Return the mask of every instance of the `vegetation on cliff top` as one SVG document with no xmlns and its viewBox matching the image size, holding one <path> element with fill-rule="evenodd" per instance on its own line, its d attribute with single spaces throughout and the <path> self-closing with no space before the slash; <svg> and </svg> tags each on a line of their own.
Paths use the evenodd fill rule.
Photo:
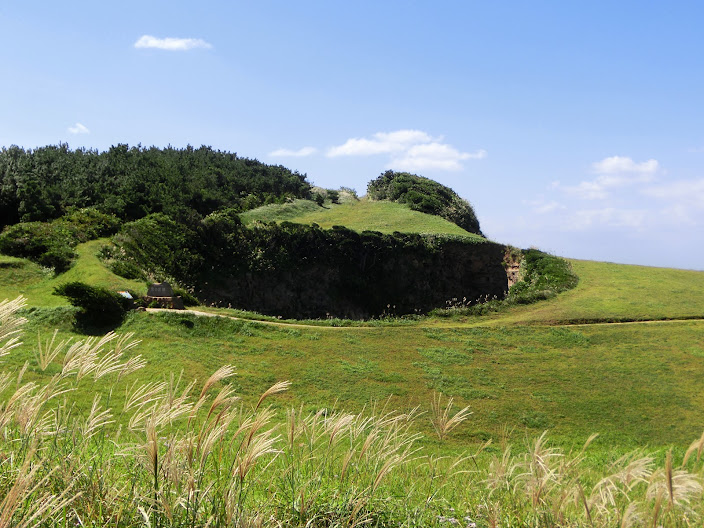
<svg viewBox="0 0 704 528">
<path fill-rule="evenodd" d="M 451 189 L 427 178 L 403 172 L 396 172 L 388 170 L 368 184 L 367 195 L 370 199 L 381 200 L 389 200 L 407 204 L 414 210 L 440 216 L 457 225 L 468 232 L 481 235 L 479 222 L 472 207 L 469 202 L 461 198 Z"/>
<path fill-rule="evenodd" d="M 363 198 L 347 200 L 338 204 L 327 202 L 322 207 L 309 200 L 296 200 L 290 203 L 266 205 L 240 214 L 244 224 L 255 222 L 287 221 L 310 225 L 315 223 L 326 230 L 336 225 L 341 225 L 358 232 L 369 230 L 389 234 L 396 232 L 406 233 L 443 234 L 469 237 L 479 239 L 479 235 L 470 233 L 453 223 L 440 216 L 424 213 L 411 209 L 408 205 L 389 201 L 379 201 Z"/>
<path fill-rule="evenodd" d="M 443 235 L 426 236 L 397 233 L 387 234 L 371 231 L 356 232 L 340 225 L 326 231 L 318 227 L 288 222 L 243 226 L 235 212 L 221 211 L 210 215 L 202 221 L 188 225 L 176 222 L 166 215 L 156 214 L 126 224 L 114 238 L 115 247 L 106 247 L 101 254 L 115 271 L 134 270 L 158 280 L 173 280 L 193 287 L 195 294 L 204 301 L 226 307 L 230 302 L 235 306 L 288 317 L 323 317 L 330 315 L 364 318 L 390 312 L 402 314 L 423 312 L 443 304 L 445 300 L 461 292 L 473 296 L 487 293 L 502 296 L 506 286 L 506 278 L 501 267 L 502 248 L 479 237 Z M 471 261 L 476 268 L 471 274 L 462 266 Z"/>
</svg>

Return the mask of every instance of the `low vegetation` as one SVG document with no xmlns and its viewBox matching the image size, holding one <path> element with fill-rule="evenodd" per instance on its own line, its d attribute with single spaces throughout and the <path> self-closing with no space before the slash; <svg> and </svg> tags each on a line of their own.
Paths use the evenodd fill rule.
<svg viewBox="0 0 704 528">
<path fill-rule="evenodd" d="M 23 222 L 10 226 L 0 234 L 0 252 L 8 255 L 27 258 L 47 268 L 53 269 L 57 273 L 63 273 L 69 269 L 76 255 L 74 249 L 77 244 L 116 233 L 121 223 L 115 216 L 103 213 L 93 209 L 82 209 L 73 211 L 56 220 L 47 222 Z"/>
<path fill-rule="evenodd" d="M 496 446 L 486 441 L 460 454 L 444 455 L 443 441 L 457 432 L 470 413 L 467 407 L 455 413 L 435 394 L 428 418 L 418 406 L 402 412 L 382 403 L 353 413 L 327 408 L 309 412 L 302 407 L 270 406 L 292 386 L 287 382 L 273 382 L 259 397 L 245 401 L 239 398 L 234 367 L 227 365 L 215 369 L 201 384 L 175 376 L 130 381 L 147 367 L 130 334 L 75 340 L 40 339 L 35 357 L 18 372 L 5 368 L 0 379 L 0 410 L 2 461 L 0 465 L 0 521 L 6 526 L 247 526 L 516 526 L 688 526 L 702 518 L 703 441 L 697 437 L 686 451 L 630 451 L 605 463 L 592 458 L 593 435 L 571 450 L 552 445 L 545 433 L 532 436 L 524 446 L 513 446 L 504 435 Z M 0 303 L 0 356 L 12 356 L 18 347 L 23 321 L 17 314 L 24 300 Z M 418 424 L 431 421 L 440 439 L 430 443 Z M 90 395 L 89 405 L 76 407 L 73 399 L 82 392 Z"/>
<path fill-rule="evenodd" d="M 452 317 L 474 315 L 484 315 L 494 312 L 503 311 L 513 306 L 529 304 L 544 300 L 550 299 L 563 292 L 574 288 L 578 282 L 578 276 L 573 272 L 569 263 L 564 259 L 548 254 L 536 249 L 529 249 L 521 252 L 521 264 L 520 273 L 521 279 L 510 288 L 507 295 L 501 299 L 484 297 L 477 299 L 453 299 L 448 301 L 448 306 L 444 309 L 433 310 L 433 314 L 442 317 Z"/>
<path fill-rule="evenodd" d="M 132 304 L 131 300 L 117 293 L 102 287 L 92 286 L 77 281 L 62 284 L 54 289 L 54 294 L 64 297 L 74 306 L 79 309 L 75 316 L 77 329 L 83 333 L 91 333 L 113 329 L 119 326 L 123 321 Z"/>
</svg>

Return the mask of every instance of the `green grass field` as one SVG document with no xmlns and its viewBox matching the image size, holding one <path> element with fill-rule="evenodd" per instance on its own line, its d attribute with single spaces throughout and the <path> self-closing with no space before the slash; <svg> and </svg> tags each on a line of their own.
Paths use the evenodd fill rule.
<svg viewBox="0 0 704 528">
<path fill-rule="evenodd" d="M 132 332 L 141 340 L 140 351 L 150 361 L 146 371 L 151 379 L 182 370 L 201 379 L 221 364 L 232 363 L 238 367 L 237 386 L 247 399 L 277 380 L 290 379 L 294 386 L 283 401 L 313 409 L 333 405 L 358 411 L 371 401 L 393 397 L 399 406 L 427 406 L 434 390 L 456 397 L 459 405 L 470 404 L 475 412 L 470 424 L 452 438 L 459 445 L 497 437 L 506 426 L 518 435 L 550 429 L 554 439 L 568 443 L 580 441 L 593 432 L 599 432 L 603 442 L 627 445 L 685 443 L 700 432 L 704 418 L 704 379 L 699 374 L 704 366 L 704 321 L 657 321 L 696 318 L 704 316 L 704 273 L 574 260 L 573 267 L 581 279 L 578 287 L 551 300 L 484 317 L 426 318 L 355 327 L 272 326 L 253 322 L 197 317 L 193 315 L 132 313 L 118 332 Z M 29 305 L 43 308 L 30 315 L 31 334 L 48 334 L 58 325 L 62 335 L 74 335 L 64 313 L 50 310 L 66 303 L 50 293 L 62 281 L 75 280 L 117 288 L 144 290 L 144 285 L 113 276 L 94 255 L 102 242 L 98 240 L 80 246 L 78 263 L 64 275 L 53 279 L 28 261 L 6 257 L 0 258 L 0 298 L 28 297 Z M 20 363 L 32 357 L 33 338 L 11 360 Z M 625 319 L 651 321 L 643 323 L 571 325 L 577 323 Z M 237 316 L 243 313 L 219 309 L 218 313 Z"/>
<path fill-rule="evenodd" d="M 411 210 L 407 205 L 385 201 L 372 201 L 364 198 L 339 204 L 326 203 L 324 207 L 318 206 L 314 201 L 296 200 L 289 204 L 274 204 L 260 207 L 242 214 L 241 217 L 245 225 L 254 221 L 268 222 L 273 221 L 287 221 L 304 224 L 316 223 L 323 228 L 330 228 L 335 225 L 342 225 L 356 231 L 371 230 L 389 234 L 396 231 L 404 233 L 446 234 L 481 238 L 440 217 Z"/>
<path fill-rule="evenodd" d="M 14 519 L 18 525 L 47 503 L 42 526 L 97 526 L 359 526 L 450 526 L 448 519 L 471 517 L 480 526 L 691 526 L 691 519 L 700 519 L 704 468 L 695 455 L 680 468 L 685 450 L 704 430 L 704 273 L 573 260 L 579 286 L 550 300 L 482 317 L 428 317 L 346 327 L 280 324 L 169 312 L 131 312 L 118 331 L 141 341 L 128 355 L 142 354 L 147 366 L 127 377 L 72 374 L 51 391 L 70 391 L 49 401 L 62 410 L 31 418 L 35 408 L 44 411 L 40 389 L 61 373 L 63 352 L 45 368 L 40 368 L 38 335 L 45 355 L 50 334 L 58 328 L 57 341 L 86 339 L 71 327 L 72 309 L 50 293 L 58 283 L 73 280 L 144 291 L 144 285 L 115 277 L 95 256 L 101 240 L 78 246 L 79 262 L 59 278 L 24 260 L 0 256 L 0 298 L 28 297 L 23 345 L 3 357 L 3 398 L 14 390 L 18 371 L 29 390 L 0 409 L 0 418 L 10 425 L 0 438 L 0 451 L 20 460 L 43 457 L 37 468 L 70 468 L 29 476 L 35 491 L 19 491 Z M 431 401 L 437 392 L 455 398 L 455 411 L 468 405 L 473 414 L 442 441 L 433 433 Z M 123 409 L 126 395 L 141 383 L 167 382 L 150 421 L 141 423 Z M 12 482 L 22 482 L 23 468 L 0 461 L 0 492 L 8 495 Z M 205 380 L 223 365 L 233 365 L 236 375 L 211 387 L 211 396 L 197 397 Z M 255 410 L 259 395 L 280 380 L 291 380 L 291 388 L 266 400 L 270 410 Z M 206 403 L 186 421 L 191 403 L 179 404 L 181 390 L 195 378 L 194 398 Z M 420 413 L 410 424 L 388 419 L 387 411 L 404 412 L 417 407 Z M 600 434 L 582 457 L 577 451 L 592 433 Z M 74 494 L 71 509 L 61 505 L 61 493 Z M 218 314 L 253 318 L 257 315 L 219 309 Z M 24 450 L 34 437 L 41 454 Z M 639 451 L 620 463 L 616 458 L 635 449 Z M 547 430 L 549 444 L 539 438 Z"/>
</svg>

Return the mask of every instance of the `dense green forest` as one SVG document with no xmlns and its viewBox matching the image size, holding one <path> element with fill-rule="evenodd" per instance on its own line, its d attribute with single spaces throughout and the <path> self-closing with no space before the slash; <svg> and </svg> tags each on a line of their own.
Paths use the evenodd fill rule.
<svg viewBox="0 0 704 528">
<path fill-rule="evenodd" d="M 92 207 L 127 221 L 141 218 L 151 213 L 165 213 L 175 218 L 202 217 L 225 206 L 243 210 L 283 200 L 287 197 L 306 198 L 310 196 L 310 186 L 305 176 L 281 166 L 266 165 L 256 160 L 238 157 L 236 153 L 218 151 L 206 146 L 179 149 L 118 145 L 104 152 L 79 148 L 71 151 L 66 143 L 29 150 L 14 146 L 0 150 L 0 228 L 20 222 L 45 221 L 58 218 L 75 209 Z"/>
</svg>

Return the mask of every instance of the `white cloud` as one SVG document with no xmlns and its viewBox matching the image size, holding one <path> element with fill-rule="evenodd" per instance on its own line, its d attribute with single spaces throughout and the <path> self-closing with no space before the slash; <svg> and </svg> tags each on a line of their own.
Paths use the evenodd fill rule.
<svg viewBox="0 0 704 528">
<path fill-rule="evenodd" d="M 609 195 L 609 191 L 615 188 L 624 187 L 641 183 L 647 183 L 653 181 L 660 167 L 657 160 L 651 159 L 641 163 L 636 163 L 630 157 L 612 156 L 592 164 L 593 173 L 599 174 L 595 179 L 581 182 L 575 186 L 560 187 L 567 192 L 575 194 L 584 199 L 606 199 Z"/>
<path fill-rule="evenodd" d="M 212 48 L 212 45 L 202 39 L 186 38 L 174 38 L 170 37 L 164 38 L 159 38 L 149 35 L 144 35 L 135 42 L 134 47 L 139 49 L 150 48 L 172 51 L 184 51 L 197 48 L 208 49 Z"/>
<path fill-rule="evenodd" d="M 379 132 L 374 134 L 369 138 L 351 138 L 341 145 L 329 148 L 326 154 L 328 157 L 351 156 L 366 156 L 384 154 L 392 155 L 387 167 L 402 170 L 422 170 L 427 169 L 450 170 L 458 170 L 462 168 L 461 161 L 472 159 L 481 159 L 487 157 L 487 153 L 484 149 L 473 153 L 461 152 L 449 145 L 442 142 L 443 137 L 434 137 L 423 131 L 410 129 L 405 129 L 391 132 Z"/>
<path fill-rule="evenodd" d="M 697 180 L 683 180 L 671 182 L 661 185 L 651 186 L 642 190 L 643 194 L 656 198 L 694 206 L 700 208 L 704 208 L 704 178 Z"/>
<path fill-rule="evenodd" d="M 303 147 L 303 148 L 296 150 L 282 148 L 272 151 L 268 156 L 279 157 L 304 157 L 309 156 L 317 152 L 317 149 L 313 147 Z"/>
<path fill-rule="evenodd" d="M 88 134 L 91 132 L 90 131 L 86 126 L 82 124 L 77 122 L 74 126 L 67 129 L 69 133 L 74 134 Z"/>
<path fill-rule="evenodd" d="M 612 156 L 592 164 L 593 170 L 598 174 L 619 174 L 628 173 L 651 174 L 656 173 L 659 168 L 659 164 L 657 160 L 651 159 L 641 163 L 636 163 L 630 157 Z"/>
<path fill-rule="evenodd" d="M 631 209 L 603 208 L 599 209 L 577 210 L 565 225 L 567 230 L 583 230 L 596 227 L 641 228 L 643 227 L 648 217 L 648 212 L 640 209 Z"/>
<path fill-rule="evenodd" d="M 558 211 L 567 209 L 568 208 L 564 205 L 554 200 L 547 202 L 541 199 L 527 202 L 524 202 L 532 208 L 533 212 L 540 214 L 545 214 Z"/>
<path fill-rule="evenodd" d="M 471 159 L 484 159 L 488 153 L 484 150 L 480 150 L 474 153 L 463 153 L 448 145 L 434 142 L 434 143 L 415 145 L 409 148 L 401 157 L 395 158 L 389 163 L 388 167 L 403 170 L 418 170 L 431 169 L 448 170 L 453 171 L 462 169 L 461 161 Z"/>
<path fill-rule="evenodd" d="M 342 145 L 330 148 L 327 153 L 327 157 L 348 156 L 363 156 L 403 151 L 414 145 L 426 143 L 443 139 L 441 138 L 433 138 L 426 133 L 418 130 L 410 130 L 406 129 L 388 133 L 380 132 L 373 135 L 372 139 L 360 138 L 352 138 L 348 140 Z"/>
</svg>

